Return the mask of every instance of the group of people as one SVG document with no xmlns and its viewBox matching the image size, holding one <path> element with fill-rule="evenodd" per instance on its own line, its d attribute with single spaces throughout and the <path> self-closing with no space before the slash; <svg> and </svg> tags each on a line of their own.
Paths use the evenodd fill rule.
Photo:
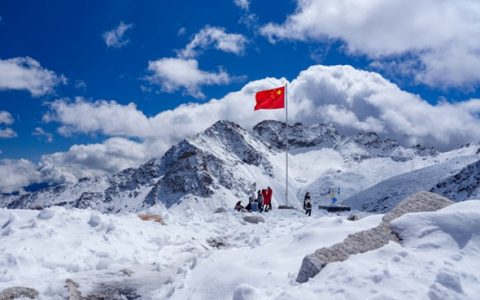
<svg viewBox="0 0 480 300">
<path fill-rule="evenodd" d="M 273 192 L 271 188 L 267 187 L 266 189 L 258 190 L 256 197 L 254 196 L 249 197 L 249 202 L 245 208 L 239 200 L 235 206 L 235 210 L 240 211 L 247 212 L 257 211 L 261 213 L 264 211 L 267 212 L 272 209 L 272 196 Z"/>
<path fill-rule="evenodd" d="M 249 202 L 247 206 L 243 206 L 241 201 L 238 201 L 234 207 L 236 211 L 245 212 L 263 212 L 263 211 L 267 212 L 273 208 L 271 203 L 272 197 L 272 189 L 268 186 L 267 189 L 258 190 L 256 197 L 252 196 L 249 198 Z M 311 216 L 312 208 L 312 203 L 311 196 L 309 192 L 307 192 L 304 197 L 303 206 L 306 215 Z"/>
</svg>

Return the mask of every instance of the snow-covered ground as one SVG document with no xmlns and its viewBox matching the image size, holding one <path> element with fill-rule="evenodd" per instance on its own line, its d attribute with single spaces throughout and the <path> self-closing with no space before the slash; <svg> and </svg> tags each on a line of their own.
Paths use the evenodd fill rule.
<svg viewBox="0 0 480 300">
<path fill-rule="evenodd" d="M 80 291 L 85 295 L 104 287 L 119 287 L 131 289 L 143 299 L 414 299 L 477 299 L 480 291 L 480 201 L 473 200 L 455 204 L 438 212 L 409 214 L 393 222 L 404 242 L 404 246 L 392 242 L 380 249 L 351 257 L 345 262 L 330 264 L 318 275 L 305 284 L 296 284 L 295 279 L 303 257 L 319 248 L 340 242 L 349 234 L 376 226 L 383 215 L 366 215 L 358 221 L 347 221 L 345 215 L 337 216 L 315 211 L 310 218 L 295 210 L 274 210 L 262 215 L 265 219 L 265 223 L 253 224 L 243 221 L 244 214 L 229 210 L 225 213 L 201 213 L 187 210 L 164 213 L 165 225 L 150 221 L 143 221 L 135 214 L 109 215 L 90 210 L 67 209 L 54 207 L 41 211 L 0 209 L 0 290 L 14 286 L 25 286 L 37 289 L 43 299 L 64 299 L 66 292 L 64 285 L 66 279 L 71 278 L 80 284 Z"/>
</svg>

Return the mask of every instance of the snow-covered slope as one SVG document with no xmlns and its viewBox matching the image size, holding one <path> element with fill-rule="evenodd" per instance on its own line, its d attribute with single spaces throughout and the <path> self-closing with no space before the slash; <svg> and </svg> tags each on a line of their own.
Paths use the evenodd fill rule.
<svg viewBox="0 0 480 300">
<path fill-rule="evenodd" d="M 374 251 L 352 256 L 343 262 L 330 264 L 315 277 L 303 284 L 296 283 L 295 278 L 304 255 L 320 247 L 334 245 L 352 233 L 374 227 L 380 222 L 382 215 L 363 216 L 359 221 L 351 222 L 344 216 L 329 216 L 315 210 L 310 218 L 296 210 L 275 210 L 262 215 L 265 223 L 251 224 L 243 221 L 244 214 L 228 209 L 226 213 L 215 214 L 198 211 L 164 212 L 165 225 L 142 220 L 135 214 L 105 214 L 89 209 L 69 209 L 54 207 L 40 211 L 0 209 L 0 290 L 14 286 L 27 286 L 39 291 L 41 299 L 66 299 L 65 279 L 70 278 L 80 284 L 79 290 L 85 296 L 95 293 L 117 291 L 117 300 L 127 293 L 138 299 L 339 299 L 405 299 L 406 295 L 412 299 L 477 299 L 480 292 L 480 263 L 477 256 L 480 245 L 480 200 L 457 203 L 438 212 L 408 214 L 394 221 L 395 230 L 401 236 L 404 246 L 392 243 Z"/>
<path fill-rule="evenodd" d="M 419 191 L 428 190 L 440 194 L 457 201 L 477 198 L 479 186 L 478 175 L 478 161 L 479 157 L 475 147 L 466 147 L 436 156 L 436 164 L 409 172 L 403 172 L 399 175 L 391 177 L 378 183 L 373 186 L 351 196 L 343 201 L 343 204 L 350 206 L 354 209 L 362 210 L 372 212 L 386 212 L 407 196 Z"/>
</svg>

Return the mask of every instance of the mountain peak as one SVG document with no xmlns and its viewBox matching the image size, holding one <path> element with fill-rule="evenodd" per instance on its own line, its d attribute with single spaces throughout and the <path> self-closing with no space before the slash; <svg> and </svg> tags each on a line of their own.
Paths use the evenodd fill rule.
<svg viewBox="0 0 480 300">
<path fill-rule="evenodd" d="M 263 142 L 279 150 L 284 150 L 286 147 L 287 141 L 286 137 L 288 133 L 288 143 L 290 148 L 297 148 L 318 146 L 325 147 L 332 147 L 343 138 L 337 131 L 333 125 L 327 124 L 321 124 L 305 125 L 301 122 L 297 122 L 292 125 L 289 124 L 287 129 L 286 123 L 272 120 L 266 120 L 259 123 L 253 127 L 253 131 L 260 137 Z"/>
</svg>

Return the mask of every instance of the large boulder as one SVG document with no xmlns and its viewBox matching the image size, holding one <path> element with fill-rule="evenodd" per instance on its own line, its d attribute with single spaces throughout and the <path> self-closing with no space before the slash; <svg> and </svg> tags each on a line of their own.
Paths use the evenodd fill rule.
<svg viewBox="0 0 480 300">
<path fill-rule="evenodd" d="M 407 213 L 418 212 L 435 211 L 454 203 L 453 201 L 435 194 L 427 192 L 419 192 L 403 200 L 382 218 L 382 222 L 376 227 L 350 235 L 342 242 L 329 247 L 322 248 L 317 250 L 313 253 L 308 255 L 304 258 L 296 280 L 297 282 L 302 283 L 318 274 L 328 263 L 335 262 L 344 261 L 351 255 L 365 252 L 379 248 L 385 245 L 390 241 L 400 242 L 397 236 L 392 230 L 390 226 L 391 221 Z"/>
</svg>

